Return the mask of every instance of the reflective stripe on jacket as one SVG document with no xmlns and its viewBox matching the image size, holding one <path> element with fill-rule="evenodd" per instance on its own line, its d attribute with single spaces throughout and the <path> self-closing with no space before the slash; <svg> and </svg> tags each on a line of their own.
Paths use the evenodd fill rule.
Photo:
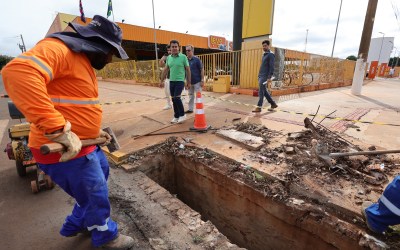
<svg viewBox="0 0 400 250">
<path fill-rule="evenodd" d="M 102 112 L 98 97 L 98 85 L 95 73 L 86 55 L 73 52 L 60 40 L 53 38 L 45 38 L 29 51 L 17 57 L 5 66 L 2 71 L 3 81 L 8 95 L 31 124 L 29 147 L 38 148 L 43 144 L 49 142 L 43 135 L 63 127 L 66 120 L 71 121 L 72 129 L 81 139 L 96 138 L 100 129 Z"/>
</svg>

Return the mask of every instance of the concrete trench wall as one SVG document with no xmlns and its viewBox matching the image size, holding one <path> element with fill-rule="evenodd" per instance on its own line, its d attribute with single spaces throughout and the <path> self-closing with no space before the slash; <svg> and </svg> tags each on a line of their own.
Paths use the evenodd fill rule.
<svg viewBox="0 0 400 250">
<path fill-rule="evenodd" d="M 152 179 L 168 190 L 193 209 L 200 213 L 204 221 L 210 220 L 231 242 L 248 249 L 308 249 L 312 248 L 319 249 L 359 249 L 357 236 L 346 227 L 346 223 L 328 215 L 307 203 L 301 206 L 295 206 L 280 202 L 264 196 L 263 193 L 237 180 L 232 179 L 225 173 L 221 172 L 219 166 L 206 166 L 201 163 L 192 161 L 188 158 L 163 155 L 157 155 L 148 159 L 139 169 Z"/>
</svg>

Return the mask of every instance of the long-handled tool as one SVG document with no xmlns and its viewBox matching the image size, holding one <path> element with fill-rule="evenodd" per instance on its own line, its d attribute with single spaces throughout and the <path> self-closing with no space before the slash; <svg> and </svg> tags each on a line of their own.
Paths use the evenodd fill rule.
<svg viewBox="0 0 400 250">
<path fill-rule="evenodd" d="M 45 144 L 40 147 L 40 150 L 43 155 L 46 155 L 50 153 L 59 152 L 65 150 L 65 146 L 59 143 L 47 143 L 49 144 Z M 112 138 L 110 142 L 107 146 L 109 152 L 113 152 L 120 149 L 120 146 L 115 135 L 111 129 L 111 128 L 108 127 L 103 129 L 104 131 L 108 133 L 111 137 Z M 102 144 L 106 142 L 106 138 L 104 137 L 98 137 L 100 138 L 91 139 L 81 140 L 82 144 L 82 147 L 94 145 Z"/>
<path fill-rule="evenodd" d="M 378 155 L 385 154 L 400 153 L 400 150 L 396 149 L 398 150 L 386 150 L 368 151 L 361 151 L 351 152 L 335 153 L 331 153 L 327 156 L 334 158 L 336 158 L 346 156 L 363 155 Z"/>
<path fill-rule="evenodd" d="M 317 157 L 325 163 L 330 169 L 337 168 L 341 169 L 345 169 L 355 175 L 363 178 L 367 182 L 371 184 L 378 185 L 383 183 L 387 180 L 387 176 L 381 173 L 375 173 L 373 177 L 369 175 L 352 168 L 349 166 L 342 164 L 336 164 L 336 160 L 333 158 L 339 158 L 344 156 L 363 155 L 376 155 L 394 153 L 400 153 L 400 150 L 392 150 L 370 151 L 347 152 L 343 153 L 328 153 L 328 150 L 325 145 L 314 140 L 312 143 L 313 145 L 313 150 Z"/>
</svg>

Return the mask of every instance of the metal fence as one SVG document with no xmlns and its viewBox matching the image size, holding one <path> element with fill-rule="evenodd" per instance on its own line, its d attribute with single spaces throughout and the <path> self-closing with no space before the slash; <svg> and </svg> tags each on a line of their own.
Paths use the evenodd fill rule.
<svg viewBox="0 0 400 250">
<path fill-rule="evenodd" d="M 327 83 L 341 83 L 352 80 L 355 62 L 347 60 L 285 49 L 275 47 L 273 50 L 275 55 L 274 78 L 271 88 L 288 88 Z M 263 51 L 260 49 L 247 50 L 200 55 L 198 56 L 203 63 L 205 72 L 205 84 L 211 88 L 218 75 L 230 76 L 231 81 L 231 85 L 243 88 L 258 88 L 258 72 L 260 67 Z M 159 75 L 162 70 L 154 60 L 149 61 L 131 61 L 117 62 L 109 64 L 102 70 L 98 71 L 97 75 L 107 79 L 132 80 L 139 82 L 156 84 L 159 83 Z"/>
</svg>

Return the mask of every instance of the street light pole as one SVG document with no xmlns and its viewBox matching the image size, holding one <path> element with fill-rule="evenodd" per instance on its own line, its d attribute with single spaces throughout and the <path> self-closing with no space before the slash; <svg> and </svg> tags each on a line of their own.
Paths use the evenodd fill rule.
<svg viewBox="0 0 400 250">
<path fill-rule="evenodd" d="M 155 23 L 154 4 L 154 0 L 152 0 L 152 4 L 153 18 L 153 22 L 154 38 L 155 50 L 156 62 L 157 74 L 158 72 L 158 56 L 157 43 L 156 32 Z"/>
<path fill-rule="evenodd" d="M 378 66 L 380 64 L 380 60 L 381 52 L 382 48 L 385 35 L 383 32 L 378 32 L 383 35 L 382 37 L 381 46 L 378 59 Z"/>
<path fill-rule="evenodd" d="M 304 52 L 306 52 L 307 43 L 308 33 L 309 29 L 306 29 L 306 33 L 305 46 Z"/>
<path fill-rule="evenodd" d="M 156 77 L 155 78 L 156 80 L 158 76 L 159 78 L 159 66 L 158 57 L 157 40 L 156 36 L 155 19 L 154 2 L 154 0 L 152 0 L 152 4 L 153 18 L 153 23 L 154 37 L 155 53 L 156 60 L 155 61 L 155 68 L 156 68 L 155 73 Z"/>
<path fill-rule="evenodd" d="M 390 41 L 388 42 L 392 44 L 392 48 L 389 56 L 389 66 L 392 66 L 393 68 L 394 62 L 394 58 L 396 54 L 397 50 L 397 49 L 394 45 L 392 41 Z M 390 60 L 391 56 L 390 58 L 392 51 L 393 53 L 393 49 L 395 49 L 394 54 L 393 60 L 392 61 L 392 65 L 390 65 Z"/>
<path fill-rule="evenodd" d="M 340 5 L 338 16 L 336 28 L 334 39 L 332 51 L 331 56 L 332 58 L 333 56 L 335 46 L 335 44 L 337 33 L 338 27 L 340 16 L 342 5 L 343 0 L 341 0 Z"/>
</svg>

